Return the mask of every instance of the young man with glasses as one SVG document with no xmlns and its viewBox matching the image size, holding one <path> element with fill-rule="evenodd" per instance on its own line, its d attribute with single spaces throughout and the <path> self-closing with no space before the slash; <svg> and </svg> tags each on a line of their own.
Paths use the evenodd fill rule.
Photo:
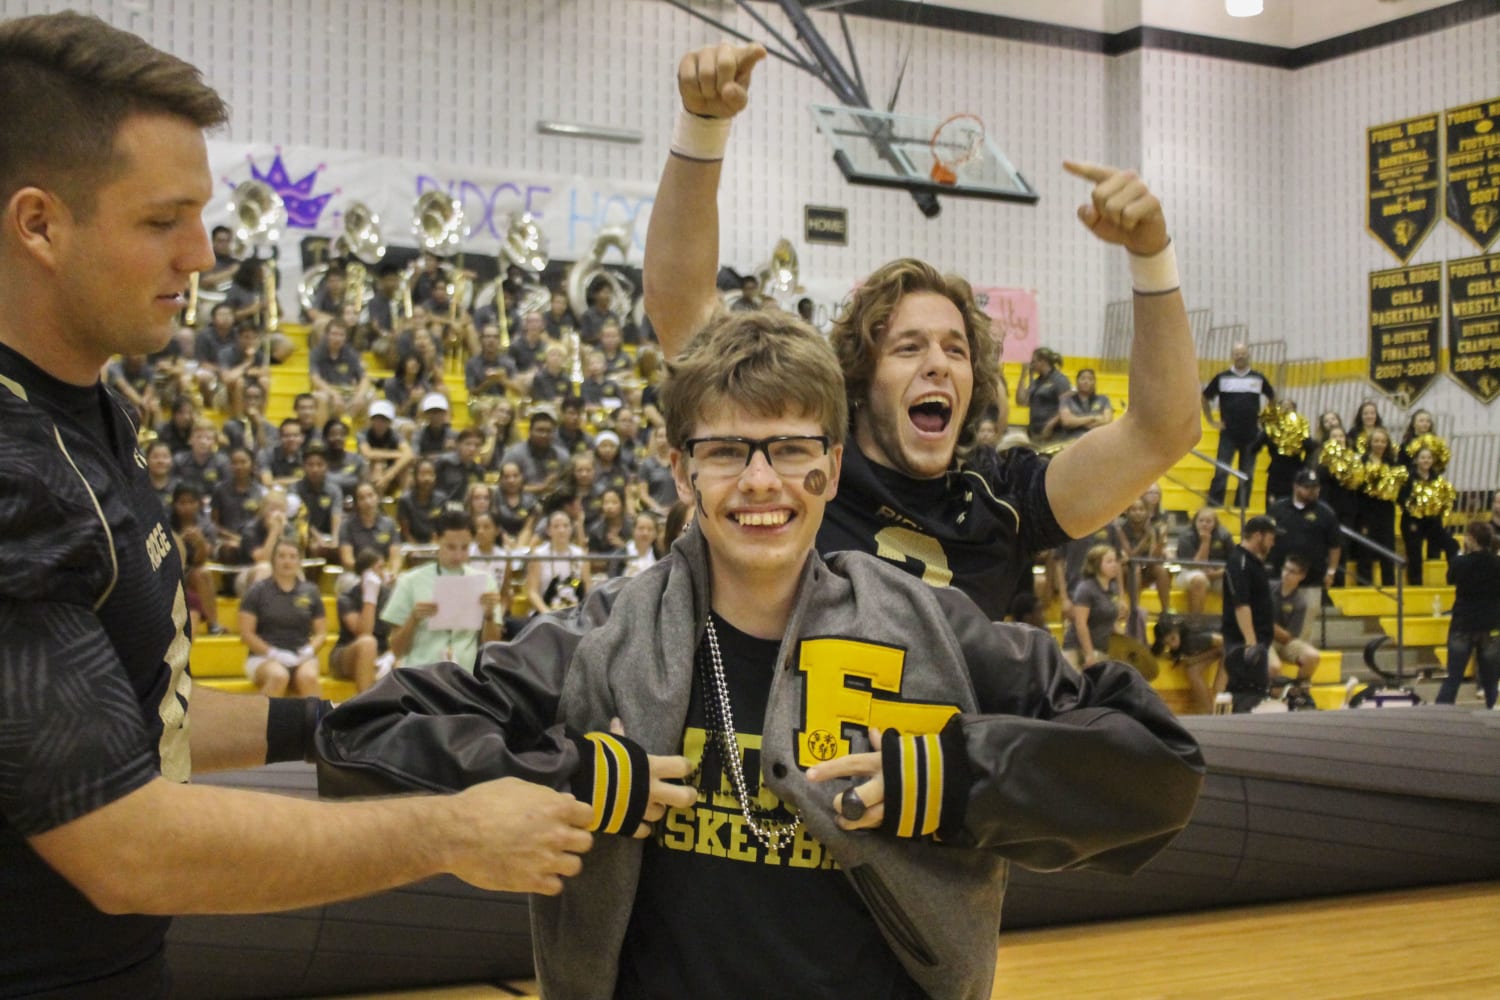
<svg viewBox="0 0 1500 1000">
<path fill-rule="evenodd" d="M 533 900 L 533 935 L 543 994 L 549 997 L 757 997 L 818 992 L 871 997 L 990 997 L 1007 860 L 1045 869 L 1079 865 L 1126 873 L 1145 863 L 1187 822 L 1201 778 L 1198 748 L 1139 676 L 1119 662 L 1072 671 L 1044 631 L 991 621 L 957 589 L 936 590 L 867 553 L 817 554 L 814 547 L 825 508 L 838 489 L 848 420 L 838 359 L 818 333 L 785 313 L 752 310 L 718 315 L 676 361 L 662 391 L 675 483 L 697 517 L 666 558 L 637 576 L 598 586 L 574 611 L 540 616 L 513 643 L 487 645 L 473 677 L 454 664 L 397 673 L 328 717 L 319 738 L 325 794 L 462 787 L 490 776 L 517 775 L 569 790 L 593 807 L 596 830 L 653 837 L 601 836 L 582 872 L 558 900 Z"/>
</svg>

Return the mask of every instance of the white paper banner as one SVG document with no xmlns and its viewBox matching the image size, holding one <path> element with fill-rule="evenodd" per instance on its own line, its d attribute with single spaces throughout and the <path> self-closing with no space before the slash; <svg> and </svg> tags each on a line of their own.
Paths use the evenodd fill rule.
<svg viewBox="0 0 1500 1000">
<path fill-rule="evenodd" d="M 419 194 L 432 189 L 443 190 L 462 204 L 469 234 L 462 246 L 469 253 L 496 254 L 513 214 L 529 211 L 545 234 L 551 257 L 572 261 L 585 255 L 601 228 L 624 225 L 631 229 L 633 246 L 628 260 L 639 267 L 655 188 L 653 183 L 604 180 L 564 174 L 535 173 L 495 167 L 459 166 L 364 155 L 357 152 L 294 146 L 249 145 L 210 141 L 210 162 L 222 200 L 210 205 L 204 216 L 210 225 L 230 222 L 229 195 L 235 185 L 254 176 L 269 183 L 288 205 L 289 223 L 282 237 L 282 260 L 293 261 L 297 244 L 307 235 L 333 236 L 341 231 L 342 212 L 354 201 L 364 202 L 380 217 L 382 238 L 387 245 L 415 247 L 411 209 Z"/>
</svg>

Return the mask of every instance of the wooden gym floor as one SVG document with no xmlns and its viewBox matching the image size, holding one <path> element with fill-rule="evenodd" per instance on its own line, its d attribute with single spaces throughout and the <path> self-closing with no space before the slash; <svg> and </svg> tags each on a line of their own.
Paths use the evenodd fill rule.
<svg viewBox="0 0 1500 1000">
<path fill-rule="evenodd" d="M 1500 997 L 1500 882 L 1353 896 L 1002 934 L 994 999 L 1017 1000 L 1093 997 L 1114 1000 L 1414 1000 Z M 363 1000 L 485 1000 L 537 996 L 532 981 L 498 986 L 476 986 L 364 995 Z"/>
</svg>

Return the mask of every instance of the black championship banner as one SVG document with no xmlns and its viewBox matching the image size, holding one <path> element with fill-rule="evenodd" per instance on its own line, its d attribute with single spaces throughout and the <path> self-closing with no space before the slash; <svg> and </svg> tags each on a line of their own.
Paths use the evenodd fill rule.
<svg viewBox="0 0 1500 1000">
<path fill-rule="evenodd" d="M 1445 216 L 1472 240 L 1480 250 L 1487 250 L 1500 234 L 1500 98 L 1446 110 Z"/>
<path fill-rule="evenodd" d="M 1442 264 L 1425 264 L 1370 273 L 1370 381 L 1382 392 L 1404 409 L 1425 392 L 1437 376 L 1442 318 L 1441 284 Z"/>
<path fill-rule="evenodd" d="M 1448 261 L 1449 341 L 1449 376 L 1486 405 L 1500 395 L 1500 254 Z"/>
<path fill-rule="evenodd" d="M 1436 113 L 1368 129 L 1368 148 L 1367 230 L 1402 262 L 1408 261 L 1437 220 L 1440 194 L 1438 117 Z"/>
</svg>

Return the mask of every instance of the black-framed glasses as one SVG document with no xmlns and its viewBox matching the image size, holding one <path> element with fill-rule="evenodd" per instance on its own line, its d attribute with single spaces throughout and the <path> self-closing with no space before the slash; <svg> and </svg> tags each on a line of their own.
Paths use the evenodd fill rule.
<svg viewBox="0 0 1500 1000">
<path fill-rule="evenodd" d="M 697 465 L 699 472 L 718 477 L 738 476 L 745 470 L 756 452 L 763 453 L 773 470 L 782 477 L 796 477 L 812 469 L 828 453 L 830 438 L 826 435 L 807 436 L 779 435 L 758 439 L 735 436 L 723 436 L 690 438 L 684 442 L 684 451 Z"/>
</svg>

